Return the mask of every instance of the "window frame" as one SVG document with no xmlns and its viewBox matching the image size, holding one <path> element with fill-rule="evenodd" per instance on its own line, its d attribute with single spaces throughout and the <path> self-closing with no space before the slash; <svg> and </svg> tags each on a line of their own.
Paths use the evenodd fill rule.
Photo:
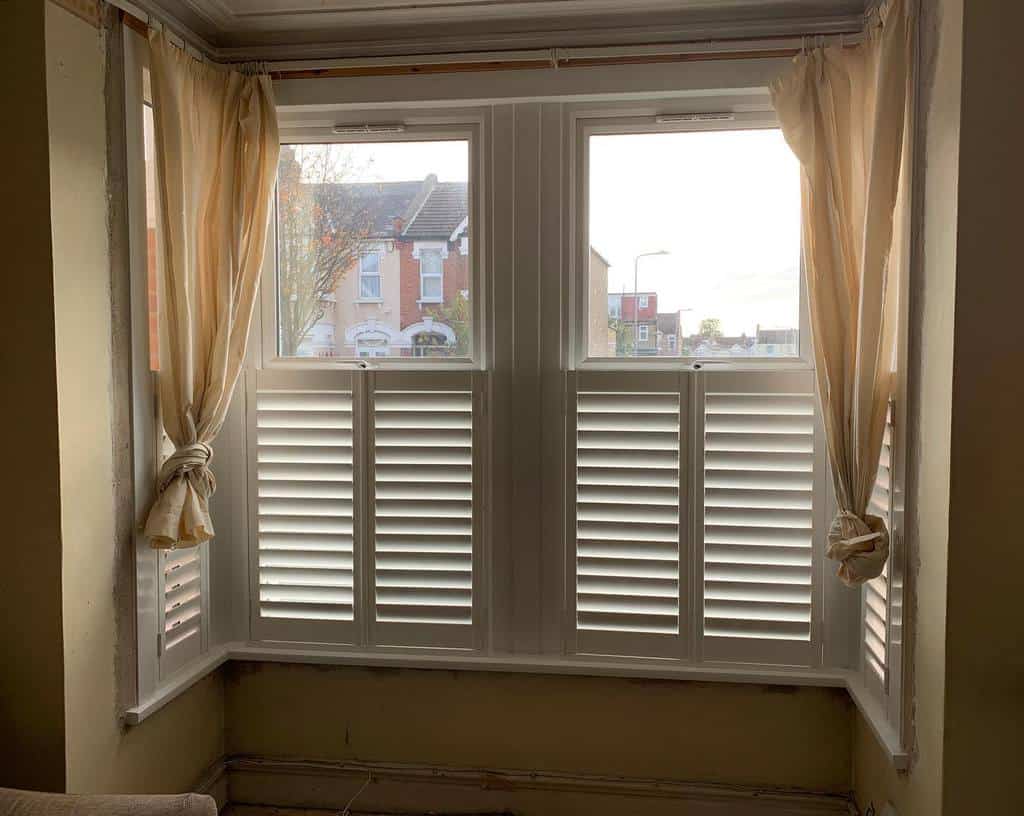
<svg viewBox="0 0 1024 816">
<path fill-rule="evenodd" d="M 382 252 L 378 247 L 359 252 L 359 295 L 355 302 L 364 303 L 371 303 L 382 302 L 383 298 L 382 294 L 383 288 Z M 376 279 L 377 294 L 373 296 L 366 296 L 363 292 L 363 281 L 369 278 Z M 370 257 L 376 258 L 376 273 L 368 274 L 364 267 L 364 261 Z"/>
<path fill-rule="evenodd" d="M 419 275 L 420 293 L 417 301 L 418 305 L 430 304 L 428 305 L 443 304 L 444 300 L 444 262 L 446 258 L 446 254 L 440 246 L 431 246 L 432 242 L 418 242 L 413 254 L 419 262 Z M 437 279 L 440 294 L 435 297 L 426 295 L 426 284 L 428 279 Z M 438 266 L 436 272 L 427 270 L 424 262 L 425 258 L 436 258 Z"/>
<path fill-rule="evenodd" d="M 390 143 L 436 141 L 465 141 L 468 145 L 468 167 L 467 188 L 470 223 L 477 239 L 468 243 L 470 303 L 472 318 L 470 355 L 462 357 L 370 357 L 348 356 L 324 357 L 288 357 L 280 354 L 278 335 L 278 202 L 276 192 L 261 277 L 258 319 L 259 354 L 254 365 L 263 369 L 317 366 L 336 369 L 368 368 L 383 369 L 486 370 L 491 353 L 486 317 L 489 313 L 490 271 L 488 253 L 489 226 L 486 221 L 487 180 L 486 163 L 490 151 L 484 143 L 485 111 L 473 108 L 453 111 L 410 109 L 397 107 L 382 109 L 353 108 L 335 116 L 335 125 L 350 121 L 362 124 L 378 119 L 404 123 L 400 132 L 337 134 L 333 126 L 312 126 L 301 121 L 292 126 L 284 119 L 280 124 L 280 145 Z"/>
<path fill-rule="evenodd" d="M 570 280 L 571 315 L 567 325 L 570 330 L 571 367 L 577 370 L 700 369 L 706 365 L 737 370 L 754 369 L 813 368 L 813 353 L 811 344 L 802 248 L 799 265 L 799 354 L 790 356 L 764 357 L 720 357 L 639 355 L 630 357 L 593 357 L 588 354 L 589 286 L 589 191 L 590 137 L 594 135 L 701 132 L 779 129 L 776 113 L 772 109 L 733 112 L 723 116 L 715 111 L 732 110 L 732 104 L 727 100 L 710 94 L 702 99 L 691 120 L 678 122 L 659 122 L 657 113 L 638 115 L 636 111 L 620 104 L 584 111 L 571 118 L 574 183 L 573 217 L 570 226 L 575 244 L 575 271 Z"/>
</svg>

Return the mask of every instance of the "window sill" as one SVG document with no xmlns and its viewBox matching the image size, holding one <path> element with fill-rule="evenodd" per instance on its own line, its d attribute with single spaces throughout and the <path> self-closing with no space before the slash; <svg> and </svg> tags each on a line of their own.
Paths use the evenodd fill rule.
<svg viewBox="0 0 1024 816">
<path fill-rule="evenodd" d="M 502 672 L 661 679 L 839 688 L 845 688 L 868 723 L 896 770 L 908 768 L 909 754 L 900 742 L 899 734 L 888 721 L 880 704 L 867 691 L 857 673 L 848 670 L 718 664 L 683 665 L 654 660 L 641 662 L 607 657 L 519 657 L 512 655 L 486 655 L 449 651 L 412 653 L 383 650 L 362 651 L 323 647 L 251 642 L 234 642 L 218 647 L 165 683 L 138 705 L 127 710 L 125 718 L 129 726 L 140 723 L 187 690 L 191 686 L 229 660 L 257 661 L 325 665 Z"/>
<path fill-rule="evenodd" d="M 374 304 L 380 304 L 384 303 L 383 298 L 358 298 L 351 302 L 358 305 L 363 304 L 371 305 Z"/>
<path fill-rule="evenodd" d="M 418 306 L 429 305 L 440 305 L 444 302 L 442 298 L 432 299 L 421 299 L 416 300 Z"/>
</svg>

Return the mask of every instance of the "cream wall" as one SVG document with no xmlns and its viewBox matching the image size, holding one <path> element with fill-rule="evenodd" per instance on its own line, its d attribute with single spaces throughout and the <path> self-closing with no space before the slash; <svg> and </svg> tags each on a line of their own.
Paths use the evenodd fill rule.
<svg viewBox="0 0 1024 816">
<path fill-rule="evenodd" d="M 5 112 L 0 130 L 0 153 L 5 159 L 0 181 L 0 243 L 3 247 L 4 318 L 0 323 L 0 362 L 4 375 L 4 399 L 0 400 L 0 418 L 7 432 L 3 447 L 8 462 L 0 495 L 0 511 L 6 519 L 0 621 L 0 784 L 55 790 L 63 787 L 63 683 L 59 458 L 57 440 L 57 387 L 54 360 L 53 283 L 51 269 L 44 9 L 40 0 L 12 0 L 0 3 L 0 102 Z"/>
<path fill-rule="evenodd" d="M 553 771 L 789 787 L 828 792 L 849 791 L 851 703 L 843 690 L 485 672 L 328 667 L 266 663 L 232 663 L 226 671 L 227 753 L 296 758 L 421 763 L 426 765 Z"/>
<path fill-rule="evenodd" d="M 1024 222 L 1024 50 L 1019 39 L 1024 28 L 1024 5 L 1000 0 L 964 1 L 963 73 L 953 385 L 947 617 L 943 803 L 943 814 L 1020 813 L 1024 810 L 1020 776 L 1024 727 L 1024 611 L 1021 606 L 1024 580 L 1024 548 L 1020 525 L 1024 495 L 1024 322 L 1021 318 L 1024 293 L 1021 229 Z"/>
<path fill-rule="evenodd" d="M 3 196 L 6 268 L 19 272 L 6 277 L 8 318 L 0 324 L 0 346 L 9 398 L 2 402 L 7 426 L 16 430 L 4 444 L 17 472 L 1 492 L 10 519 L 0 611 L 0 641 L 4 656 L 0 670 L 0 784 L 70 791 L 181 791 L 191 789 L 205 769 L 223 754 L 223 682 L 219 673 L 207 678 L 136 729 L 122 730 L 117 713 L 114 584 L 114 491 L 111 424 L 111 316 L 105 113 L 105 43 L 99 29 L 54 4 L 30 0 L 0 3 L 0 80 L 5 108 L 17 111 L 17 126 L 0 128 L 7 165 L 4 178 L 19 193 Z"/>
</svg>

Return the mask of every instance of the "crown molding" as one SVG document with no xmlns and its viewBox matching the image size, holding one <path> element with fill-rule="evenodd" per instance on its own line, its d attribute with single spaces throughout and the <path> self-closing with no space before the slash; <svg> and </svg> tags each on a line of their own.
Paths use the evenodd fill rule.
<svg viewBox="0 0 1024 816">
<path fill-rule="evenodd" d="M 225 61 L 315 59 L 410 55 L 564 47 L 588 47 L 824 34 L 855 31 L 861 29 L 865 0 L 634 0 L 626 13 L 620 0 L 321 0 L 130 0 L 134 4 L 196 44 L 212 58 Z M 129 5 L 125 0 L 109 0 L 119 6 Z"/>
</svg>

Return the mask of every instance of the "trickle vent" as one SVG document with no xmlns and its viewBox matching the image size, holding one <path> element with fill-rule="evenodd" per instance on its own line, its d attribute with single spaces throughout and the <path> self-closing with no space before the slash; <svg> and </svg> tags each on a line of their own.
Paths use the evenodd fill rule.
<svg viewBox="0 0 1024 816">
<path fill-rule="evenodd" d="M 811 633 L 814 434 L 814 407 L 813 394 L 708 393 L 705 404 L 704 503 L 704 636 L 809 642 Z"/>
<path fill-rule="evenodd" d="M 576 482 L 576 614 L 578 630 L 676 635 L 679 631 L 679 561 L 680 407 L 678 393 L 579 393 L 577 400 Z"/>
<path fill-rule="evenodd" d="M 164 592 L 164 650 L 169 652 L 194 638 L 198 640 L 201 636 L 202 597 L 201 582 L 201 552 L 199 546 L 185 549 L 164 550 L 162 556 Z"/>
<path fill-rule="evenodd" d="M 374 564 L 376 621 L 383 623 L 425 624 L 470 626 L 472 622 L 473 508 L 472 438 L 473 401 L 471 392 L 378 391 L 374 397 L 374 481 L 375 541 Z"/>
<path fill-rule="evenodd" d="M 315 391 L 262 391 L 257 393 L 257 447 L 259 614 L 265 618 L 353 621 L 353 426 L 351 393 Z"/>
<path fill-rule="evenodd" d="M 864 591 L 864 641 L 866 666 L 884 687 L 887 680 L 887 629 L 889 588 L 888 584 L 889 568 L 888 562 L 879 576 L 867 582 Z M 891 405 L 887 416 L 880 456 L 879 466 L 868 512 L 884 519 L 891 533 L 892 520 L 891 505 L 892 415 Z"/>
</svg>

